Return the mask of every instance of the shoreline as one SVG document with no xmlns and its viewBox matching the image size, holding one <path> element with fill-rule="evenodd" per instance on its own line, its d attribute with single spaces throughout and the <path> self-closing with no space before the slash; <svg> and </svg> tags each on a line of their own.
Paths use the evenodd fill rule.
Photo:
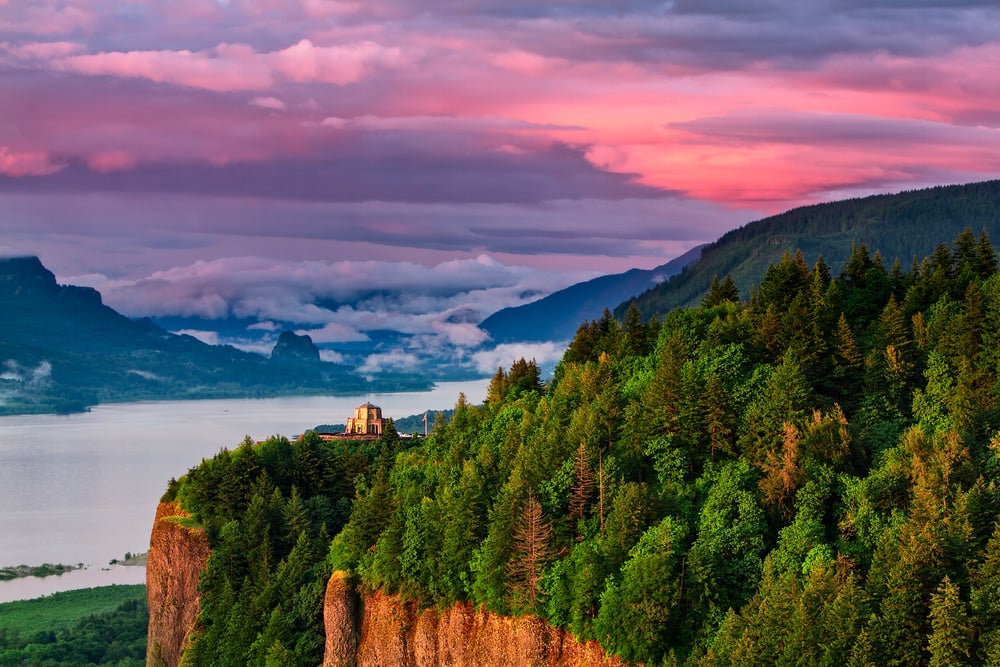
<svg viewBox="0 0 1000 667">
<path fill-rule="evenodd" d="M 76 564 L 50 563 L 44 563 L 38 566 L 31 566 L 24 564 L 0 567 L 0 582 L 14 580 L 27 577 L 44 578 L 51 576 L 59 576 L 70 571 L 83 568 L 84 564 L 81 562 Z"/>
<path fill-rule="evenodd" d="M 0 603 L 34 599 L 65 591 L 118 584 L 145 584 L 145 563 L 137 564 L 87 565 L 59 574 L 42 577 L 26 576 L 0 582 Z"/>
</svg>

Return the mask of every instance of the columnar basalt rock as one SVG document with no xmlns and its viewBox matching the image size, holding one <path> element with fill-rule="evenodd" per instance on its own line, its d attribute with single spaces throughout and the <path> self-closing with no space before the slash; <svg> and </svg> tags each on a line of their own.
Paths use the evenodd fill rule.
<svg viewBox="0 0 1000 667">
<path fill-rule="evenodd" d="M 327 639 L 324 667 L 622 667 L 627 663 L 614 656 L 606 655 L 597 642 L 583 642 L 533 616 L 514 618 L 501 616 L 477 609 L 468 603 L 459 603 L 443 611 L 433 609 L 419 610 L 417 604 L 380 592 L 359 598 L 344 573 L 335 573 L 327 589 L 325 615 Z"/>
<path fill-rule="evenodd" d="M 199 576 L 206 566 L 210 551 L 208 540 L 203 530 L 183 525 L 177 519 L 191 518 L 177 503 L 159 503 L 151 535 L 146 574 L 147 595 L 150 613 L 146 667 L 174 667 L 178 664 L 197 622 L 200 596 L 197 589 Z"/>
<path fill-rule="evenodd" d="M 324 602 L 324 623 L 326 632 L 324 665 L 337 665 L 343 667 L 355 667 L 357 653 L 359 598 L 346 573 L 339 571 L 333 573 L 327 585 Z"/>
<path fill-rule="evenodd" d="M 596 642 L 581 642 L 570 634 L 550 626 L 534 616 L 511 618 L 490 613 L 463 602 L 444 610 L 421 609 L 413 602 L 380 592 L 361 596 L 346 572 L 335 572 L 328 583 L 324 599 L 325 647 L 323 667 L 625 667 L 626 662 L 606 654 Z M 198 577 L 206 566 L 211 551 L 204 531 L 177 520 L 190 517 L 175 502 L 159 504 L 151 537 L 147 574 L 147 593 L 150 611 L 147 658 L 147 667 L 177 667 L 196 627 L 199 610 Z"/>
</svg>

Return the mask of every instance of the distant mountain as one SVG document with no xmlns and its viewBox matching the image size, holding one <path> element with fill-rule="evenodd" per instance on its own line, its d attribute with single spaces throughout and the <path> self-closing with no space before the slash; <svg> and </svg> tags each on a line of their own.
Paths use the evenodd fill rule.
<svg viewBox="0 0 1000 667">
<path fill-rule="evenodd" d="M 277 361 L 285 361 L 293 363 L 315 363 L 320 362 L 320 352 L 309 335 L 298 335 L 290 331 L 283 331 L 273 349 L 271 355 L 271 359 Z"/>
<path fill-rule="evenodd" d="M 503 309 L 486 318 L 479 326 L 490 334 L 491 338 L 498 343 L 520 341 L 559 341 L 572 339 L 582 321 L 599 319 L 605 308 L 610 308 L 677 274 L 685 267 L 698 260 L 704 246 L 698 246 L 667 263 L 649 270 L 633 269 L 624 273 L 603 276 L 562 289 L 538 300 L 521 306 Z"/>
<path fill-rule="evenodd" d="M 745 299 L 751 287 L 759 284 L 768 266 L 780 260 L 783 253 L 801 249 L 810 265 L 820 256 L 837 273 L 850 255 L 852 244 L 864 242 L 872 252 L 879 250 L 888 267 L 897 258 L 905 271 L 909 269 L 914 258 L 929 255 L 943 239 L 952 239 L 967 226 L 977 234 L 984 229 L 994 242 L 1000 239 L 1000 180 L 965 185 L 937 187 L 888 195 L 880 195 L 796 208 L 781 214 L 753 222 L 730 232 L 704 248 L 700 259 L 669 280 L 649 289 L 637 298 L 639 309 L 645 317 L 666 313 L 672 308 L 697 305 L 707 291 L 714 275 L 721 279 L 730 273 Z M 616 317 L 622 317 L 631 299 L 624 297 L 615 310 Z"/>
<path fill-rule="evenodd" d="M 285 394 L 334 394 L 427 388 L 429 381 L 410 375 L 380 376 L 377 386 L 343 366 L 319 361 L 317 349 L 307 337 L 284 336 L 284 343 L 270 359 L 227 346 L 210 346 L 190 336 L 171 334 L 149 320 L 133 321 L 103 304 L 100 293 L 91 288 L 58 285 L 53 274 L 35 257 L 0 258 L 0 410 L 0 414 L 77 411 L 102 402 L 186 398 L 271 396 Z"/>
</svg>

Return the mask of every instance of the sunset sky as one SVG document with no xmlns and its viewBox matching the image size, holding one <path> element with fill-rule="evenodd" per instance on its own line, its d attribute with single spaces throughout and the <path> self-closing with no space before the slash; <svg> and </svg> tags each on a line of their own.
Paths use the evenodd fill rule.
<svg viewBox="0 0 1000 667">
<path fill-rule="evenodd" d="M 599 273 L 654 266 L 737 225 L 802 203 L 1000 177 L 1000 9 L 995 2 L 913 0 L 804 2 L 696 0 L 650 2 L 481 0 L 262 0 L 0 0 L 0 254 L 38 254 L 62 281 L 98 286 L 110 304 L 132 315 L 251 313 L 263 321 L 280 318 L 279 305 L 335 337 L 362 336 L 393 308 L 407 327 L 431 331 L 459 311 L 481 314 Z M 370 289 L 413 289 L 413 306 L 346 310 L 341 318 L 307 312 L 311 299 L 335 294 L 346 304 Z"/>
</svg>

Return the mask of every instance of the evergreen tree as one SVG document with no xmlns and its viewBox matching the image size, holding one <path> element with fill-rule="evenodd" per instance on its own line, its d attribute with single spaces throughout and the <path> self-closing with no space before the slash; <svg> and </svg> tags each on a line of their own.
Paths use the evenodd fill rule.
<svg viewBox="0 0 1000 667">
<path fill-rule="evenodd" d="M 551 560 L 553 554 L 551 546 L 552 534 L 551 526 L 543 515 L 541 504 L 534 495 L 529 495 L 514 530 L 511 560 L 507 563 L 506 572 L 510 582 L 509 585 L 516 598 L 530 610 L 534 610 L 539 592 L 539 585 L 545 565 Z"/>
<path fill-rule="evenodd" d="M 571 519 L 578 522 L 584 518 L 585 511 L 592 498 L 595 488 L 595 479 L 590 456 L 585 445 L 581 443 L 574 454 L 573 461 L 573 482 L 568 509 Z"/>
<path fill-rule="evenodd" d="M 958 587 L 946 576 L 931 599 L 930 612 L 932 631 L 928 641 L 928 648 L 930 655 L 929 667 L 962 667 L 969 664 L 972 632 L 965 603 L 960 599 Z"/>
<path fill-rule="evenodd" d="M 703 299 L 701 304 L 703 308 L 710 308 L 728 302 L 738 303 L 739 299 L 739 292 L 731 274 L 728 274 L 721 282 L 717 276 L 713 276 L 708 292 Z"/>
</svg>

